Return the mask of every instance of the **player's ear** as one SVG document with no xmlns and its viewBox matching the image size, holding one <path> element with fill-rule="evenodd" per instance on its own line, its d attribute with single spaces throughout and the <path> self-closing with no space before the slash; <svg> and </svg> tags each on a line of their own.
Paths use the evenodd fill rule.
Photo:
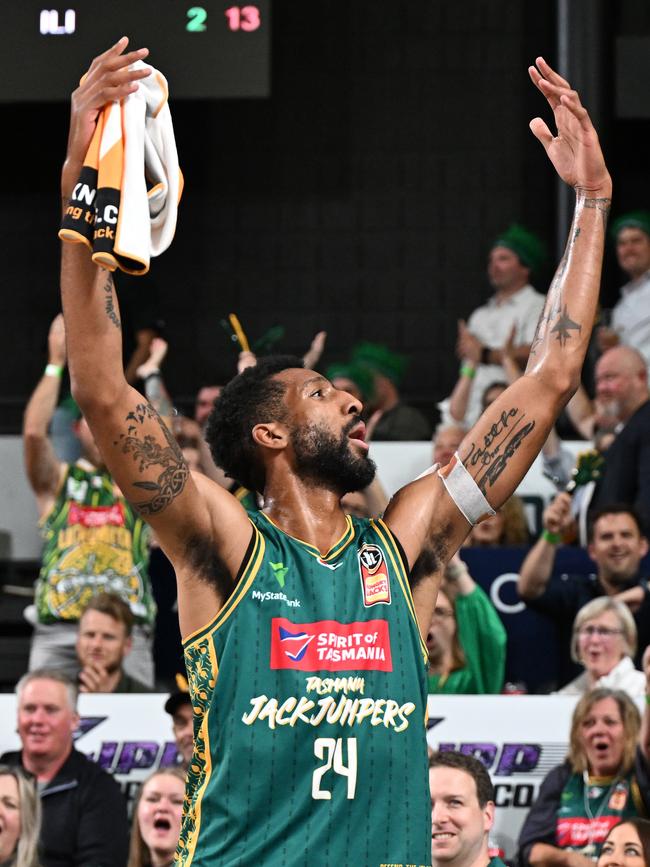
<svg viewBox="0 0 650 867">
<path fill-rule="evenodd" d="M 287 429 L 281 422 L 272 422 L 256 424 L 252 430 L 252 436 L 255 443 L 266 448 L 279 449 L 287 448 L 289 440 Z"/>
</svg>

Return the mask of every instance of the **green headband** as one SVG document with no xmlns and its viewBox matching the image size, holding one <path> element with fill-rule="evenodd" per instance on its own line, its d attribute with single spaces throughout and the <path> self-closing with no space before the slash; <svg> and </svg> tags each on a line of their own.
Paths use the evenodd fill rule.
<svg viewBox="0 0 650 867">
<path fill-rule="evenodd" d="M 332 381 L 338 378 L 346 379 L 352 381 L 358 388 L 363 400 L 366 401 L 373 395 L 373 380 L 372 373 L 366 368 L 359 364 L 347 363 L 340 363 L 330 364 L 325 373 L 326 378 Z"/>
<path fill-rule="evenodd" d="M 407 358 L 391 351 L 385 345 L 367 342 L 356 345 L 352 352 L 352 363 L 360 365 L 374 372 L 387 377 L 395 384 L 399 384 L 403 376 L 408 364 Z"/>
<path fill-rule="evenodd" d="M 532 271 L 536 271 L 546 262 L 547 254 L 545 246 L 539 237 L 518 224 L 514 223 L 493 242 L 492 247 L 503 246 L 513 251 L 518 257 L 523 265 Z"/>
<path fill-rule="evenodd" d="M 641 230 L 650 237 L 650 212 L 641 210 L 626 213 L 617 218 L 612 224 L 610 230 L 611 237 L 616 241 L 619 232 L 626 228 L 637 228 Z"/>
</svg>

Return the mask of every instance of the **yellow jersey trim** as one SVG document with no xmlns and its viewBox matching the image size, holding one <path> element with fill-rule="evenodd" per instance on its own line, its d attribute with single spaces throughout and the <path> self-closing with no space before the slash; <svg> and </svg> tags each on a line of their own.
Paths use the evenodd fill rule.
<svg viewBox="0 0 650 867">
<path fill-rule="evenodd" d="M 247 487 L 241 486 L 235 490 L 233 494 L 237 500 L 241 502 L 251 491 Z"/>
<path fill-rule="evenodd" d="M 325 555 L 321 555 L 319 549 L 303 540 L 288 533 L 278 526 L 268 515 L 262 511 L 258 512 L 274 527 L 289 538 L 301 544 L 311 556 L 320 561 L 326 562 L 335 558 L 350 544 L 355 537 L 355 532 L 352 520 L 349 515 L 345 515 L 346 521 L 346 528 L 340 538 L 328 551 Z"/>
<path fill-rule="evenodd" d="M 186 867 L 191 864 L 194 856 L 197 842 L 200 834 L 201 822 L 201 809 L 203 796 L 211 778 L 213 763 L 213 756 L 210 743 L 209 724 L 211 705 L 211 700 L 203 716 L 197 740 L 202 742 L 205 759 L 204 777 L 194 802 L 195 820 L 194 827 L 187 842 L 187 850 L 188 856 L 185 862 Z M 212 641 L 208 641 L 207 646 L 213 668 L 214 678 L 212 690 L 213 694 L 218 672 L 218 667 L 214 645 Z M 191 697 L 195 706 L 194 696 Z"/>
<path fill-rule="evenodd" d="M 387 550 L 393 565 L 399 585 L 404 595 L 408 609 L 412 617 L 417 633 L 425 664 L 428 664 L 428 652 L 425 644 L 422 638 L 415 610 L 414 604 L 406 571 L 403 563 L 402 558 L 391 531 L 382 519 L 373 520 L 371 524 L 384 544 Z"/>
<path fill-rule="evenodd" d="M 631 782 L 631 790 L 633 801 L 637 810 L 638 815 L 646 819 L 647 814 L 644 802 L 640 790 L 636 776 L 633 776 Z"/>
</svg>

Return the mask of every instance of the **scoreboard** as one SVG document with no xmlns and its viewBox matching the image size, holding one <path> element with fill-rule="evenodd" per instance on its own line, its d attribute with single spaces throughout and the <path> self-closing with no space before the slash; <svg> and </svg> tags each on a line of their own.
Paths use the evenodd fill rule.
<svg viewBox="0 0 650 867">
<path fill-rule="evenodd" d="M 148 61 L 165 75 L 169 82 L 171 100 L 266 97 L 270 95 L 270 0 L 236 3 L 231 0 L 129 0 L 6 0 L 0 0 L 0 23 L 3 35 L 3 49 L 0 55 L 0 102 L 58 101 L 67 100 L 93 58 L 125 35 L 130 38 L 130 48 L 146 47 L 150 49 Z"/>
</svg>

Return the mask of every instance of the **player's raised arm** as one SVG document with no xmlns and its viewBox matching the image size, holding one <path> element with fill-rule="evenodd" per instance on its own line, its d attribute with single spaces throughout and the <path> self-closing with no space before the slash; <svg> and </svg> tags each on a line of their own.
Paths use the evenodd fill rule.
<svg viewBox="0 0 650 867">
<path fill-rule="evenodd" d="M 606 226 L 611 198 L 611 182 L 593 125 L 576 92 L 539 57 L 536 66 L 529 69 L 531 79 L 546 97 L 554 113 L 558 134 L 554 136 L 541 118 L 534 118 L 529 127 L 540 141 L 561 178 L 575 190 L 576 198 L 573 221 L 564 254 L 551 284 L 533 341 L 524 377 L 512 385 L 486 412 L 464 440 L 460 452 L 463 463 L 492 507 L 498 507 L 511 495 L 541 448 L 558 414 L 577 389 L 597 307 Z"/>
<path fill-rule="evenodd" d="M 188 470 L 176 441 L 146 399 L 126 382 L 122 365 L 122 339 L 119 309 L 112 275 L 94 264 L 84 244 L 63 243 L 61 259 L 61 295 L 66 328 L 69 366 L 73 393 L 89 424 L 105 462 L 126 497 L 152 526 L 174 565 L 179 582 L 179 610 L 183 634 L 203 626 L 223 603 L 228 587 L 227 576 L 234 577 L 241 565 L 251 536 L 251 527 L 238 501 L 204 478 L 195 480 Z M 62 174 L 62 193 L 64 209 L 76 183 L 102 107 L 109 101 L 125 98 L 136 89 L 138 80 L 150 73 L 147 69 L 132 68 L 132 64 L 148 55 L 146 49 L 124 53 L 129 41 L 124 38 L 94 61 L 82 83 L 72 96 L 71 119 L 67 152 Z M 215 553 L 221 560 L 226 571 L 215 569 Z"/>
<path fill-rule="evenodd" d="M 529 71 L 530 76 L 553 110 L 557 132 L 554 136 L 541 118 L 535 118 L 529 126 L 544 147 L 559 176 L 576 191 L 575 211 L 566 249 L 550 288 L 533 342 L 526 373 L 493 402 L 462 442 L 456 463 L 443 471 L 444 482 L 436 473 L 410 484 L 397 495 L 385 516 L 413 561 L 424 544 L 431 544 L 442 562 L 453 554 L 474 523 L 491 508 L 497 508 L 513 493 L 542 446 L 556 417 L 576 389 L 594 320 L 599 291 L 604 240 L 611 195 L 611 182 L 594 127 L 576 92 L 541 57 Z"/>
</svg>

